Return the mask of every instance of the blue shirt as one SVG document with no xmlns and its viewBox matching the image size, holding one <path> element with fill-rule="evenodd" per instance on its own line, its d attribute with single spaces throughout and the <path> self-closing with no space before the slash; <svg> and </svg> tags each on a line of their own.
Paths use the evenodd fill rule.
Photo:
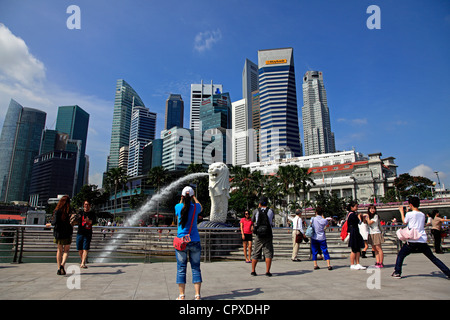
<svg viewBox="0 0 450 320">
<path fill-rule="evenodd" d="M 182 237 L 188 235 L 192 220 L 194 211 L 194 203 L 191 203 L 189 211 L 189 215 L 188 220 L 183 228 L 181 224 L 181 211 L 184 205 L 183 203 L 180 203 L 175 206 L 175 212 L 177 217 L 178 223 L 177 237 Z M 191 241 L 200 241 L 200 236 L 197 227 L 198 214 L 199 214 L 201 210 L 201 206 L 199 203 L 195 203 L 196 209 L 194 220 L 190 234 Z"/>
<path fill-rule="evenodd" d="M 320 216 L 316 216 L 312 218 L 313 220 L 313 225 L 315 233 L 314 234 L 312 237 L 314 240 L 320 240 L 318 241 L 326 240 L 325 232 L 325 228 L 328 224 L 328 220 L 323 218 Z"/>
</svg>

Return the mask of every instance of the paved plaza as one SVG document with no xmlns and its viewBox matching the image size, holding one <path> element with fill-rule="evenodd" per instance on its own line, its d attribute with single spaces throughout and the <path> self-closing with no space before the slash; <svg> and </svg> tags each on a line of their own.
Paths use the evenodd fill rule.
<svg viewBox="0 0 450 320">
<path fill-rule="evenodd" d="M 250 276 L 251 265 L 241 261 L 230 261 L 202 263 L 201 268 L 203 277 L 202 292 L 202 300 L 319 300 L 323 299 L 356 300 L 362 299 L 367 300 L 408 300 L 415 299 L 446 300 L 450 299 L 450 281 L 423 254 L 412 254 L 405 259 L 402 279 L 391 279 L 396 256 L 388 255 L 385 259 L 385 269 L 350 270 L 348 258 L 332 260 L 333 270 L 327 270 L 325 261 L 319 261 L 320 270 L 314 270 L 312 261 L 293 262 L 289 260 L 280 260 L 274 259 L 271 271 L 272 277 L 265 276 L 265 262 L 259 262 L 257 266 L 257 276 Z M 54 263 L 26 263 L 20 264 L 0 263 L 0 300 L 176 300 L 178 293 L 176 282 L 176 262 L 138 263 L 90 263 L 87 269 L 79 269 L 77 264 L 70 263 L 66 266 L 67 276 L 56 276 L 56 262 Z M 186 299 L 192 300 L 194 296 L 193 286 L 190 282 L 190 268 L 188 268 L 188 281 L 186 292 Z M 437 255 L 446 264 L 450 267 L 450 253 Z M 375 263 L 373 258 L 361 259 L 362 264 L 366 266 Z"/>
</svg>

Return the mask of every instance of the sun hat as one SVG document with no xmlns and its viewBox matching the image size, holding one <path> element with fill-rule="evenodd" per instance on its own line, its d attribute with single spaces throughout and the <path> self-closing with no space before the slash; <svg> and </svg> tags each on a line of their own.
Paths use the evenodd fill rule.
<svg viewBox="0 0 450 320">
<path fill-rule="evenodd" d="M 194 196 L 194 190 L 191 188 L 193 187 L 187 186 L 182 190 L 182 196 L 186 196 L 186 194 L 189 194 L 191 197 Z"/>
</svg>

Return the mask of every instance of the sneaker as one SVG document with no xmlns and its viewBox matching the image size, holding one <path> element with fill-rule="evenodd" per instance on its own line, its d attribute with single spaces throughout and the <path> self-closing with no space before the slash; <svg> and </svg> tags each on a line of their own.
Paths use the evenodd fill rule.
<svg viewBox="0 0 450 320">
<path fill-rule="evenodd" d="M 402 278 L 401 277 L 401 275 L 395 272 L 393 273 L 392 273 L 391 277 L 398 279 Z"/>
<path fill-rule="evenodd" d="M 273 275 L 269 272 L 265 272 L 267 273 L 265 274 L 267 277 L 271 277 Z"/>
<path fill-rule="evenodd" d="M 252 277 L 253 276 L 257 276 L 256 272 L 251 272 Z"/>
<path fill-rule="evenodd" d="M 355 264 L 355 269 L 360 270 L 364 270 L 367 268 L 359 264 L 357 264 L 356 266 Z"/>
</svg>

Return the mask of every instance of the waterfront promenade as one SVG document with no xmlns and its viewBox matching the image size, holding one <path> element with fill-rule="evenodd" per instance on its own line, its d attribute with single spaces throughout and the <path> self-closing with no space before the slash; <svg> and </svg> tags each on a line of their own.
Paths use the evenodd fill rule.
<svg viewBox="0 0 450 320">
<path fill-rule="evenodd" d="M 256 277 L 250 275 L 251 265 L 241 261 L 232 261 L 201 263 L 203 277 L 202 294 L 203 300 L 230 300 L 234 301 L 253 300 L 315 300 L 319 299 L 332 300 L 379 300 L 412 300 L 416 299 L 437 300 L 448 300 L 450 296 L 450 282 L 443 273 L 422 254 L 412 254 L 406 258 L 403 271 L 404 279 L 391 279 L 396 256 L 388 254 L 385 258 L 385 269 L 349 270 L 349 258 L 332 259 L 333 270 L 327 270 L 325 261 L 319 261 L 320 270 L 314 270 L 312 261 L 293 262 L 289 260 L 274 259 L 271 270 L 273 277 L 265 277 L 265 262 L 258 262 Z M 176 270 L 176 262 L 138 263 L 96 263 L 88 264 L 88 269 L 78 269 L 78 264 L 68 263 L 65 270 L 74 265 L 75 273 L 60 276 L 56 275 L 56 263 L 26 263 L 20 264 L 0 263 L 0 300 L 175 300 L 178 294 L 178 289 L 175 282 Z M 194 295 L 189 266 L 186 299 L 193 300 Z M 446 264 L 450 267 L 450 253 L 437 255 Z M 361 264 L 367 266 L 375 262 L 373 258 L 361 259 Z M 72 256 L 77 253 L 71 252 Z"/>
</svg>

